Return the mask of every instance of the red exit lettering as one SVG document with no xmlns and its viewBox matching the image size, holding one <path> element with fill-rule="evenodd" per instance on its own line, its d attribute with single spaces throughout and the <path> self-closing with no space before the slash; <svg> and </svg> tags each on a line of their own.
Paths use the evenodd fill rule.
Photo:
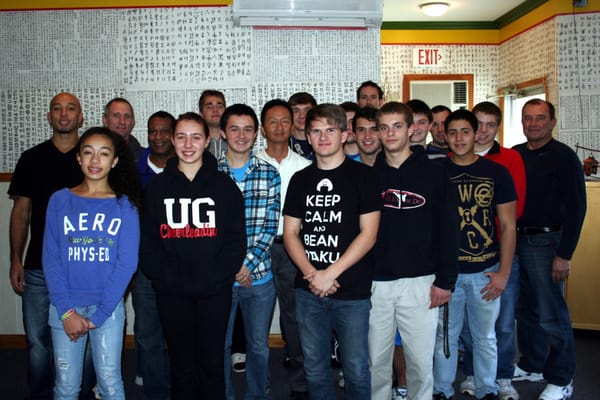
<svg viewBox="0 0 600 400">
<path fill-rule="evenodd" d="M 437 65 L 440 60 L 441 60 L 442 56 L 439 52 L 439 49 L 418 49 L 418 65 Z"/>
</svg>

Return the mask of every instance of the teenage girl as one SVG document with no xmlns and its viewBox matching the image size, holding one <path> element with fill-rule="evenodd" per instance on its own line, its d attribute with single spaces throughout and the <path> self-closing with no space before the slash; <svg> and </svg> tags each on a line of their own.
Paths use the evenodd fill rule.
<svg viewBox="0 0 600 400">
<path fill-rule="evenodd" d="M 54 392 L 56 400 L 77 399 L 81 386 L 84 352 L 88 338 L 91 344 L 99 391 L 104 400 L 125 399 L 121 371 L 121 357 L 125 316 L 123 301 L 125 290 L 137 266 L 139 239 L 138 207 L 140 203 L 139 179 L 136 173 L 131 154 L 121 137 L 105 128 L 95 127 L 86 131 L 81 137 L 78 146 L 77 157 L 85 179 L 76 187 L 57 191 L 51 196 L 47 212 L 43 246 L 43 269 L 48 285 L 50 301 L 49 324 L 51 328 L 56 376 Z"/>
</svg>

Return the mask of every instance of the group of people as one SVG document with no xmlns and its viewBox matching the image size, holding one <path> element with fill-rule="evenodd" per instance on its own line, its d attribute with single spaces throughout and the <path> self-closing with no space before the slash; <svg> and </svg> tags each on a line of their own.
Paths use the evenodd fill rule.
<svg viewBox="0 0 600 400">
<path fill-rule="evenodd" d="M 130 282 L 134 309 L 137 371 L 148 399 L 234 399 L 231 352 L 238 309 L 242 316 L 246 358 L 246 399 L 269 398 L 269 333 L 276 298 L 279 306 L 291 399 L 335 399 L 331 370 L 331 351 L 334 332 L 340 352 L 346 399 L 452 399 L 460 347 L 465 377 L 459 389 L 480 399 L 519 400 L 511 380 L 548 381 L 540 400 L 568 399 L 573 392 L 574 348 L 568 310 L 562 293 L 585 214 L 585 189 L 581 164 L 573 151 L 551 137 L 556 120 L 553 104 L 533 99 L 522 108 L 522 123 L 527 142 L 512 149 L 502 148 L 495 139 L 503 116 L 495 103 L 481 102 L 471 111 L 432 107 L 419 100 L 383 103 L 383 90 L 370 80 L 358 87 L 356 102 L 320 104 L 305 91 L 265 103 L 259 116 L 246 104 L 227 105 L 221 91 L 203 91 L 197 111 L 175 116 L 160 110 L 148 118 L 148 149 L 144 149 L 131 133 L 136 121 L 131 103 L 118 97 L 106 104 L 101 127 L 90 128 L 79 138 L 84 115 L 77 97 L 63 92 L 52 98 L 47 118 L 54 132 L 51 139 L 23 153 L 17 164 L 8 193 L 14 201 L 10 224 L 11 285 L 22 297 L 29 358 L 28 378 L 31 398 L 92 398 L 95 385 L 103 399 L 124 399 L 120 360 L 125 319 L 123 297 Z M 267 145 L 254 151 L 259 129 Z M 516 365 L 515 318 L 520 357 Z"/>
</svg>

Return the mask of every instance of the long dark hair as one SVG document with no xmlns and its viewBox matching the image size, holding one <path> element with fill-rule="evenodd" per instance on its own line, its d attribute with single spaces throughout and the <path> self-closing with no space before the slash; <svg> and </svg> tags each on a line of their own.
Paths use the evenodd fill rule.
<svg viewBox="0 0 600 400">
<path fill-rule="evenodd" d="M 115 150 L 115 156 L 118 157 L 118 161 L 114 168 L 109 172 L 108 179 L 109 186 L 115 193 L 117 198 L 121 198 L 125 194 L 129 200 L 136 208 L 140 209 L 142 201 L 141 196 L 142 191 L 141 186 L 140 177 L 133 159 L 133 154 L 121 136 L 104 127 L 92 127 L 85 131 L 79 140 L 77 151 L 79 153 L 81 149 L 81 144 L 89 138 L 93 136 L 103 136 L 109 139 L 112 143 Z"/>
</svg>

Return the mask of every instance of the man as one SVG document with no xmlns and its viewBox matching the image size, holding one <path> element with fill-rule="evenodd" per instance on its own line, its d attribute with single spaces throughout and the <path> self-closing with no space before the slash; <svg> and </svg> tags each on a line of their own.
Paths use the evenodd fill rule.
<svg viewBox="0 0 600 400">
<path fill-rule="evenodd" d="M 221 118 L 221 126 L 222 134 L 228 144 L 226 152 L 218 161 L 219 170 L 228 174 L 241 190 L 244 198 L 246 221 L 247 253 L 236 275 L 232 293 L 232 301 L 225 345 L 225 371 L 226 395 L 228 399 L 235 400 L 235 394 L 231 379 L 231 346 L 236 313 L 239 306 L 243 316 L 246 336 L 246 398 L 267 400 L 269 384 L 269 348 L 268 339 L 275 299 L 270 249 L 276 235 L 280 212 L 280 177 L 275 167 L 265 161 L 254 156 L 251 151 L 257 137 L 258 119 L 252 108 L 243 104 L 234 104 L 226 109 Z"/>
<path fill-rule="evenodd" d="M 383 105 L 377 113 L 377 127 L 383 148 L 374 165 L 381 182 L 384 205 L 375 253 L 375 267 L 372 291 L 372 308 L 369 323 L 369 355 L 372 377 L 372 392 L 374 400 L 389 400 L 392 383 L 392 353 L 396 328 L 400 333 L 407 365 L 406 384 L 408 399 L 430 400 L 432 396 L 433 382 L 431 374 L 438 316 L 438 307 L 448 302 L 457 274 L 458 221 L 456 214 L 456 196 L 443 167 L 430 161 L 424 152 L 414 152 L 409 145 L 413 118 L 412 110 L 403 103 L 391 102 Z"/>
<path fill-rule="evenodd" d="M 570 261 L 578 241 L 586 210 L 586 197 L 582 165 L 576 154 L 567 146 L 552 138 L 552 131 L 556 123 L 554 106 L 550 103 L 539 99 L 534 99 L 525 103 L 522 110 L 522 123 L 527 142 L 516 146 L 524 161 L 527 180 L 527 200 L 523 214 L 518 223 L 518 251 L 521 275 L 520 295 L 517 311 L 518 340 L 521 357 L 515 370 L 515 380 L 539 380 L 543 377 L 548 383 L 538 399 L 543 400 L 567 399 L 571 397 L 573 389 L 572 381 L 575 367 L 573 334 L 567 305 L 563 296 L 563 284 L 569 273 L 571 265 Z"/>
<path fill-rule="evenodd" d="M 221 92 L 216 90 L 204 90 L 201 94 L 199 101 L 199 113 L 209 126 L 210 141 L 208 151 L 216 157 L 219 158 L 227 150 L 227 141 L 221 136 L 220 119 L 226 107 L 225 95 Z"/>
<path fill-rule="evenodd" d="M 476 399 L 498 400 L 498 388 L 496 383 L 497 351 L 494 325 L 500 308 L 499 297 L 506 286 L 514 254 L 516 234 L 516 195 L 512 179 L 505 167 L 479 156 L 474 151 L 477 135 L 478 123 L 476 117 L 469 110 L 456 110 L 445 121 L 447 142 L 453 155 L 442 162 L 448 168 L 451 181 L 459 198 L 457 214 L 460 218 L 459 272 L 454 291 L 450 299 L 447 313 L 440 313 L 438 325 L 433 371 L 435 400 L 450 399 L 454 393 L 453 385 L 456 375 L 458 352 L 458 339 L 464 323 L 468 325 L 472 337 L 475 392 Z"/>
<path fill-rule="evenodd" d="M 381 148 L 381 142 L 378 136 L 378 133 L 376 117 L 377 109 L 370 107 L 364 107 L 357 111 L 352 122 L 360 157 L 360 161 L 364 164 L 371 166 L 373 166 L 375 159 Z"/>
<path fill-rule="evenodd" d="M 519 291 L 519 269 L 518 256 L 515 255 L 512 262 L 510 275 L 505 289 L 500 298 L 500 311 L 495 326 L 498 354 L 498 365 L 496 378 L 499 389 L 499 400 L 519 400 L 519 395 L 511 383 L 514 373 L 514 361 L 516 353 L 515 342 L 515 308 Z M 472 110 L 478 122 L 478 139 L 475 145 L 475 153 L 505 167 L 511 175 L 517 194 L 517 200 L 516 219 L 520 219 L 525 203 L 526 187 L 525 170 L 521 156 L 514 150 L 501 147 L 495 139 L 502 120 L 502 113 L 498 106 L 490 102 L 485 101 L 478 104 Z M 460 392 L 474 395 L 475 389 L 473 376 L 472 345 L 469 331 L 465 327 L 461 336 L 464 346 L 464 352 L 462 368 L 466 378 L 460 385 Z"/>
<path fill-rule="evenodd" d="M 102 119 L 103 123 L 103 126 L 120 135 L 125 141 L 132 152 L 134 160 L 137 162 L 143 149 L 139 142 L 131 133 L 135 125 L 135 118 L 133 108 L 129 101 L 120 97 L 118 97 L 111 100 L 105 105 Z"/>
<path fill-rule="evenodd" d="M 345 102 L 339 105 L 346 113 L 347 121 L 347 132 L 348 138 L 344 146 L 344 151 L 346 156 L 356 161 L 360 162 L 360 156 L 356 139 L 355 133 L 353 129 L 353 120 L 357 111 L 360 109 L 357 104 L 353 102 Z"/>
<path fill-rule="evenodd" d="M 357 90 L 357 100 L 358 106 L 362 108 L 367 106 L 375 108 L 379 108 L 383 103 L 383 98 L 384 94 L 382 88 L 374 82 L 369 80 L 362 83 Z"/>
<path fill-rule="evenodd" d="M 452 111 L 447 107 L 443 105 L 437 105 L 431 109 L 433 120 L 430 129 L 432 140 L 426 147 L 426 151 L 430 159 L 447 157 L 448 152 L 448 146 L 445 137 L 445 128 L 444 124 L 446 119 Z"/>
<path fill-rule="evenodd" d="M 143 382 L 144 393 L 147 399 L 165 400 L 170 398 L 170 381 L 168 363 L 168 357 L 165 346 L 165 341 L 156 304 L 156 294 L 149 279 L 140 267 L 135 277 L 135 284 L 132 290 L 132 302 L 135 313 L 134 332 L 135 346 L 137 354 L 137 367 Z M 143 151 L 137 165 L 143 187 L 145 187 L 152 177 L 162 172 L 168 161 L 175 153 L 171 139 L 176 119 L 166 111 L 158 111 L 150 116 L 148 120 L 148 137 L 149 148 Z"/>
<path fill-rule="evenodd" d="M 296 317 L 296 305 L 294 293 L 294 285 L 297 269 L 290 259 L 283 245 L 283 215 L 280 215 L 277 233 L 271 248 L 272 266 L 275 287 L 279 304 L 280 322 L 282 329 L 282 335 L 286 343 L 287 358 L 289 356 L 288 378 L 291 394 L 290 398 L 300 400 L 308 398 L 306 381 L 303 366 L 303 355 L 301 350 Z M 285 199 L 289 183 L 294 174 L 312 163 L 292 150 L 289 146 L 293 123 L 293 111 L 289 104 L 282 100 L 276 99 L 268 102 L 263 106 L 261 113 L 261 132 L 266 141 L 266 147 L 258 152 L 257 156 L 277 168 L 281 179 L 281 189 L 280 194 L 281 200 Z"/>
<path fill-rule="evenodd" d="M 48 325 L 48 312 L 50 304 L 46 282 L 42 269 L 41 252 L 47 204 L 52 193 L 62 188 L 75 186 L 83 180 L 83 175 L 76 158 L 76 147 L 79 139 L 78 132 L 83 123 L 83 115 L 79 101 L 73 94 L 64 92 L 53 97 L 46 117 L 53 131 L 50 139 L 24 152 L 17 163 L 8 191 L 13 203 L 10 220 L 9 236 L 10 244 L 10 282 L 15 292 L 22 296 L 22 312 L 28 350 L 28 384 L 31 399 L 52 399 L 53 375 L 52 347 L 50 341 L 50 329 Z M 91 364 L 87 364 L 85 370 L 87 375 L 93 376 L 84 378 L 84 385 L 95 381 L 94 372 Z M 90 387 L 81 392 L 89 395 L 93 382 Z M 30 232 L 30 238 L 25 259 L 24 254 Z"/>
<path fill-rule="evenodd" d="M 290 139 L 290 143 L 292 150 L 311 161 L 313 158 L 313 151 L 305 135 L 305 125 L 306 113 L 318 104 L 315 99 L 311 94 L 304 92 L 299 92 L 294 94 L 289 98 L 288 102 L 293 111 L 293 128 L 292 135 Z"/>
<path fill-rule="evenodd" d="M 300 338 L 304 356 L 304 365 L 310 399 L 335 399 L 330 367 L 330 346 L 333 328 L 335 329 L 341 350 L 345 382 L 345 395 L 347 399 L 371 399 L 371 388 L 368 361 L 368 326 L 372 262 L 370 251 L 375 242 L 379 223 L 381 200 L 376 176 L 373 170 L 346 157 L 342 148 L 346 138 L 346 117 L 344 111 L 336 105 L 324 104 L 311 109 L 307 115 L 306 122 L 308 139 L 315 153 L 315 163 L 294 175 L 289 186 L 284 209 L 284 242 L 291 259 L 300 270 L 296 278 L 296 308 Z"/>
<path fill-rule="evenodd" d="M 417 99 L 413 99 L 406 102 L 413 112 L 413 133 L 410 138 L 410 146 L 420 146 L 422 150 L 425 150 L 427 136 L 432 125 L 433 117 L 431 110 L 425 102 Z"/>
</svg>

